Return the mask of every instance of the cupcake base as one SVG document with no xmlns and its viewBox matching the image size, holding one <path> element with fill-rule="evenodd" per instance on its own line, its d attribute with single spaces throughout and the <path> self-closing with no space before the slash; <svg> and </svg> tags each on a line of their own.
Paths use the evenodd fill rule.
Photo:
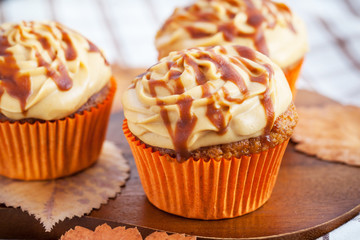
<svg viewBox="0 0 360 240">
<path fill-rule="evenodd" d="M 238 158 L 216 160 L 212 159 L 206 161 L 205 159 L 194 160 L 191 158 L 181 163 L 167 155 L 160 155 L 159 152 L 154 152 L 151 147 L 147 147 L 133 136 L 129 129 L 125 120 L 123 126 L 123 130 L 132 150 L 143 187 L 146 194 L 150 202 L 159 209 L 177 215 L 184 217 L 208 220 L 213 219 L 233 218 L 253 211 L 262 206 L 269 198 L 274 187 L 283 155 L 287 146 L 288 140 L 264 152 Z"/>
<path fill-rule="evenodd" d="M 292 92 L 293 98 L 295 97 L 296 93 L 296 85 L 295 85 L 300 73 L 301 68 L 304 60 L 304 58 L 301 59 L 301 60 L 289 67 L 283 70 Z"/>
<path fill-rule="evenodd" d="M 0 156 L 0 175 L 15 179 L 26 180 L 44 180 L 53 179 L 70 175 L 82 170 L 95 163 L 100 153 L 105 136 L 113 99 L 116 88 L 116 84 L 115 79 L 111 79 L 111 88 L 106 99 L 96 107 L 76 114 L 72 117 L 67 117 L 60 120 L 30 123 L 10 122 L 0 122 Z"/>
</svg>

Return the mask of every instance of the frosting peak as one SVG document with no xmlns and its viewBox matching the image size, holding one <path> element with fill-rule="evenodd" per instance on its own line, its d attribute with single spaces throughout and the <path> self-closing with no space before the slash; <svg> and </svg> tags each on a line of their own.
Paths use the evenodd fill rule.
<svg viewBox="0 0 360 240">
<path fill-rule="evenodd" d="M 273 2 L 269 0 L 198 0 L 191 6 L 184 8 L 177 8 L 157 33 L 155 44 L 159 52 L 159 58 L 166 56 L 170 51 L 186 49 L 192 47 L 237 44 L 247 46 L 257 50 L 268 56 L 281 67 L 284 68 L 301 59 L 307 50 L 307 41 L 305 27 L 299 18 L 291 12 L 285 4 Z"/>
<path fill-rule="evenodd" d="M 69 29 L 58 23 L 52 22 L 39 22 L 8 23 L 0 25 L 0 112 L 10 119 L 34 118 L 46 120 L 60 119 L 73 113 L 83 105 L 91 96 L 99 91 L 109 82 L 111 75 L 111 70 L 99 49 L 80 34 Z"/>
<path fill-rule="evenodd" d="M 171 53 L 134 80 L 132 85 L 123 95 L 124 114 L 127 119 L 129 128 L 133 134 L 149 145 L 176 150 L 179 155 L 185 158 L 187 153 L 200 147 L 234 142 L 253 137 L 269 134 L 276 118 L 286 111 L 292 101 L 292 96 L 284 75 L 279 67 L 274 64 L 265 56 L 246 47 L 228 45 L 223 46 L 196 48 Z"/>
</svg>

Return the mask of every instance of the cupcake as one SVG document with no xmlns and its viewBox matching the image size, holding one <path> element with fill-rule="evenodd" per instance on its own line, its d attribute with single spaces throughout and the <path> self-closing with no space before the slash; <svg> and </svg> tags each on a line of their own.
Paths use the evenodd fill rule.
<svg viewBox="0 0 360 240">
<path fill-rule="evenodd" d="M 185 49 L 193 47 L 236 44 L 250 47 L 270 57 L 275 63 L 279 65 L 284 72 L 293 93 L 295 93 L 295 83 L 298 77 L 305 54 L 308 48 L 307 41 L 307 36 L 304 24 L 285 4 L 275 2 L 268 0 L 198 0 L 191 6 L 184 8 L 177 8 L 164 24 L 158 32 L 156 36 L 155 44 L 159 54 L 159 58 L 166 56 L 172 51 Z"/>
<path fill-rule="evenodd" d="M 236 217 L 253 211 L 261 206 L 269 199 L 276 180 L 282 158 L 289 139 L 297 122 L 297 114 L 292 101 L 292 94 L 281 69 L 265 56 L 247 47 L 226 45 L 222 46 L 194 48 L 171 53 L 134 80 L 122 97 L 125 117 L 123 129 L 132 151 L 144 190 L 150 202 L 161 210 L 184 217 L 202 219 L 219 219 Z"/>
<path fill-rule="evenodd" d="M 0 175 L 15 179 L 30 180 L 37 180 L 52 179 L 67 176 L 84 169 L 95 163 L 99 155 L 105 135 L 116 84 L 112 76 L 110 67 L 100 50 L 91 42 L 78 33 L 67 28 L 59 23 L 51 22 L 34 22 L 6 23 L 0 26 L 0 171 Z"/>
</svg>

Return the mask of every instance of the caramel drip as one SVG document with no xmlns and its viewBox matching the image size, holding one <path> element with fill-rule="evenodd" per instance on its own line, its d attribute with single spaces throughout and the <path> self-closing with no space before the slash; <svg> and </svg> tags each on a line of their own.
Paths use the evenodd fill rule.
<svg viewBox="0 0 360 240">
<path fill-rule="evenodd" d="M 44 60 L 40 53 L 36 53 L 36 57 L 38 61 L 38 66 L 41 67 L 45 67 L 47 77 L 52 78 L 59 90 L 64 91 L 70 90 L 73 84 L 71 77 L 70 77 L 66 68 L 64 64 L 59 61 L 59 64 L 57 68 L 58 72 L 54 71 L 51 67 L 49 63 Z"/>
<path fill-rule="evenodd" d="M 50 58 L 53 60 L 57 57 L 56 56 L 54 52 L 51 47 L 51 44 L 50 44 L 48 39 L 40 34 L 36 32 L 33 30 L 31 30 L 30 33 L 36 36 L 38 41 L 39 41 L 45 51 L 46 50 L 48 53 Z M 21 36 L 23 36 L 22 33 Z"/>
<path fill-rule="evenodd" d="M 237 102 L 235 103 L 239 104 L 243 103 L 246 99 L 246 94 L 245 97 L 241 98 L 232 98 L 230 95 L 229 91 L 225 88 L 223 87 L 222 89 L 224 93 L 224 97 L 227 101 L 232 102 Z"/>
<path fill-rule="evenodd" d="M 148 79 L 149 89 L 150 93 L 152 97 L 156 97 L 157 96 L 156 91 L 156 89 L 155 88 L 160 86 L 161 87 L 165 88 L 171 93 L 172 93 L 171 89 L 168 87 L 167 82 L 161 81 L 163 80 L 158 80 L 150 79 L 149 81 Z"/>
<path fill-rule="evenodd" d="M 58 30 L 62 33 L 62 41 L 64 41 L 66 45 L 66 49 L 64 49 L 65 51 L 65 56 L 66 60 L 70 61 L 75 60 L 77 56 L 77 52 L 75 48 L 72 43 L 72 41 L 68 33 L 61 28 L 62 27 L 57 26 Z"/>
<path fill-rule="evenodd" d="M 233 46 L 233 47 L 241 57 L 246 58 L 253 61 L 257 58 L 256 57 L 255 52 L 251 49 L 247 47 L 236 45 Z"/>
<path fill-rule="evenodd" d="M 264 129 L 264 133 L 261 138 L 261 141 L 264 142 L 269 142 L 271 141 L 270 137 L 270 133 L 273 126 L 273 124 L 275 117 L 274 107 L 273 106 L 269 90 L 269 88 L 266 88 L 266 90 L 261 99 L 260 100 L 263 106 L 264 106 L 265 112 L 267 118 L 267 122 L 265 127 Z"/>
<path fill-rule="evenodd" d="M 26 74 L 20 74 L 20 69 L 16 62 L 16 60 L 13 55 L 8 49 L 10 45 L 6 37 L 2 36 L 0 38 L 0 56 L 4 58 L 0 63 L 0 97 L 2 96 L 5 90 L 9 95 L 19 100 L 22 111 L 25 112 L 26 102 L 31 93 L 30 75 Z"/>
<path fill-rule="evenodd" d="M 186 26 L 185 28 L 192 38 L 197 39 L 211 36 L 212 35 L 214 34 L 212 33 L 205 32 L 198 28 L 191 26 Z"/>
<path fill-rule="evenodd" d="M 193 99 L 189 96 L 184 96 L 184 97 L 178 100 L 177 103 L 179 107 L 180 113 L 180 119 L 178 120 L 176 124 L 175 135 L 173 141 L 175 146 L 175 150 L 177 153 L 177 160 L 179 161 L 184 160 L 190 157 L 190 153 L 188 151 L 187 145 L 187 141 L 193 130 L 197 121 L 197 117 L 196 116 L 191 114 L 191 108 Z"/>
<path fill-rule="evenodd" d="M 215 54 L 214 53 L 211 57 L 207 54 L 202 53 L 199 55 L 199 59 L 209 61 L 213 63 L 221 73 L 221 79 L 225 80 L 226 81 L 230 81 L 234 83 L 239 89 L 241 93 L 246 94 L 248 91 L 244 80 L 234 67 L 219 55 Z"/>
<path fill-rule="evenodd" d="M 229 42 L 233 40 L 238 34 L 236 27 L 233 22 L 228 22 L 230 23 L 225 23 L 218 26 L 218 31 L 223 33 L 224 39 Z"/>
<path fill-rule="evenodd" d="M 246 97 L 248 90 L 244 80 L 234 67 L 233 67 L 224 59 L 220 55 L 214 54 L 211 56 L 203 53 L 199 55 L 199 59 L 206 60 L 212 62 L 217 68 L 221 74 L 221 79 L 233 82 Z M 218 130 L 218 134 L 220 135 L 225 133 L 227 129 L 227 125 L 225 123 L 225 118 L 223 114 L 221 109 L 216 107 L 215 104 L 214 98 L 218 97 L 216 94 L 212 95 L 209 90 L 209 86 L 205 84 L 202 88 L 203 92 L 203 97 L 210 97 L 208 101 L 206 115 L 210 121 Z M 229 101 L 235 101 L 237 102 L 244 101 L 244 99 L 234 99 L 230 97 L 227 91 L 225 91 L 225 98 Z M 211 49 L 208 50 L 211 51 Z"/>
<path fill-rule="evenodd" d="M 169 62 L 166 62 L 168 70 L 169 70 L 173 67 L 175 63 L 171 61 L 167 61 Z"/>
<path fill-rule="evenodd" d="M 207 105 L 206 115 L 207 117 L 210 121 L 218 130 L 217 134 L 222 135 L 226 133 L 228 125 L 226 124 L 224 115 L 222 114 L 222 110 L 218 108 L 215 106 L 215 102 L 213 98 L 210 98 Z"/>
<path fill-rule="evenodd" d="M 190 153 L 188 152 L 187 141 L 193 130 L 195 126 L 197 121 L 197 117 L 191 114 L 191 108 L 193 99 L 189 96 L 184 96 L 177 101 L 179 109 L 180 115 L 180 119 L 177 121 L 174 132 L 172 129 L 170 120 L 168 114 L 168 112 L 164 106 L 164 104 L 161 100 L 157 99 L 157 105 L 161 107 L 160 114 L 167 129 L 174 145 L 175 151 L 177 155 L 176 156 L 177 161 L 181 162 L 184 161 L 190 157 Z"/>
<path fill-rule="evenodd" d="M 195 79 L 198 85 L 204 85 L 207 81 L 206 77 L 204 73 L 200 67 L 198 65 L 192 58 L 187 55 L 185 55 L 184 58 L 184 62 L 191 67 L 192 67 L 195 73 Z"/>
<path fill-rule="evenodd" d="M 103 58 L 106 65 L 110 65 L 109 62 L 108 62 L 103 54 L 103 52 L 93 43 L 89 40 L 87 40 L 89 45 L 89 50 L 87 51 L 92 52 L 99 53 L 102 57 Z"/>
<path fill-rule="evenodd" d="M 203 86 L 202 84 L 202 96 L 203 98 L 207 98 L 211 96 L 211 94 L 210 89 L 208 84 L 204 84 Z"/>
<path fill-rule="evenodd" d="M 169 80 L 174 80 L 176 85 L 175 86 L 174 93 L 177 94 L 181 94 L 185 92 L 185 90 L 181 80 L 180 81 L 180 77 L 182 73 L 183 72 L 179 72 L 181 71 L 171 69 L 169 72 Z"/>
</svg>

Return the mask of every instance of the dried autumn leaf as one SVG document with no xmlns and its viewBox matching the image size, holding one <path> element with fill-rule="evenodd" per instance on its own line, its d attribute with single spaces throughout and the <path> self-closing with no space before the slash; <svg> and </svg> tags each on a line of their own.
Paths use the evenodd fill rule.
<svg viewBox="0 0 360 240">
<path fill-rule="evenodd" d="M 142 237 L 139 231 L 135 228 L 131 228 L 125 229 L 125 227 L 117 227 L 113 229 L 109 226 L 106 224 L 102 224 L 104 225 L 99 226 L 93 231 L 90 230 L 82 227 L 76 226 L 74 230 L 72 230 L 72 229 L 68 231 L 62 236 L 60 240 L 77 240 L 81 239 L 94 240 L 105 240 L 109 239 L 124 240 L 142 240 Z"/>
<path fill-rule="evenodd" d="M 149 235 L 149 236 L 144 239 L 147 240 L 196 240 L 196 237 L 192 236 L 186 236 L 183 234 L 177 234 L 168 235 L 167 233 L 163 232 L 155 232 Z"/>
<path fill-rule="evenodd" d="M 295 148 L 299 151 L 312 155 L 314 155 L 323 160 L 341 162 L 352 165 L 360 166 L 360 127 L 359 123 L 360 117 L 360 108 L 352 106 L 332 105 L 328 105 L 324 107 L 298 107 L 299 122 L 293 134 L 292 139 L 293 141 L 298 143 Z"/>
<path fill-rule="evenodd" d="M 113 143 L 106 141 L 103 146 L 102 152 L 97 163 L 90 168 L 78 174 L 69 177 L 56 180 L 46 181 L 38 181 L 28 182 L 8 179 L 4 177 L 0 177 L 0 203 L 4 203 L 6 206 L 19 207 L 24 211 L 34 215 L 43 225 L 46 231 L 51 231 L 52 227 L 59 221 L 76 216 L 81 216 L 89 212 L 94 208 L 99 208 L 101 204 L 107 203 L 108 199 L 116 196 L 121 189 L 129 175 L 130 168 L 126 161 L 123 157 L 121 151 Z"/>
</svg>

